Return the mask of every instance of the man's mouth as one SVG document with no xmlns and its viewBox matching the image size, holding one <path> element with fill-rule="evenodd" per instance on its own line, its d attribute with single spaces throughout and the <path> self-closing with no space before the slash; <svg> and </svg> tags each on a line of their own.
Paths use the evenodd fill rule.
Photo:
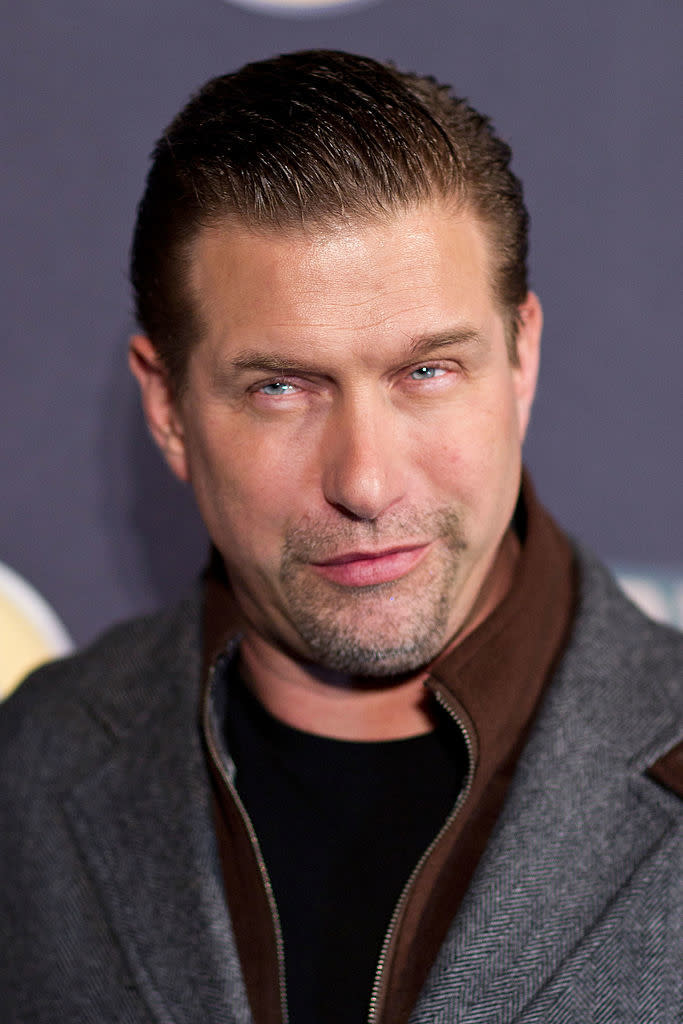
<svg viewBox="0 0 683 1024">
<path fill-rule="evenodd" d="M 375 585 L 394 581 L 408 574 L 424 557 L 431 545 L 425 544 L 393 547 L 378 551 L 356 551 L 346 552 L 320 562 L 311 563 L 316 572 L 328 580 L 341 586 L 358 587 Z"/>
</svg>

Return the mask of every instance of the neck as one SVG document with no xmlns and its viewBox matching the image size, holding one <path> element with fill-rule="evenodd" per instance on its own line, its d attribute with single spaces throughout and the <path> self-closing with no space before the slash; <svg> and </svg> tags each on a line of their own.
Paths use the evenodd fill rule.
<svg viewBox="0 0 683 1024">
<path fill-rule="evenodd" d="M 324 672 L 317 666 L 295 659 L 247 627 L 240 649 L 242 672 L 251 690 L 272 715 L 289 725 L 304 731 L 333 738 L 356 741 L 376 741 L 405 738 L 428 732 L 435 726 L 424 684 L 430 667 L 406 677 L 372 680 L 360 680 Z M 464 640 L 497 606 L 509 590 L 519 552 L 519 543 L 513 531 L 508 530 L 468 615 L 451 641 L 439 657 L 443 656 Z"/>
</svg>

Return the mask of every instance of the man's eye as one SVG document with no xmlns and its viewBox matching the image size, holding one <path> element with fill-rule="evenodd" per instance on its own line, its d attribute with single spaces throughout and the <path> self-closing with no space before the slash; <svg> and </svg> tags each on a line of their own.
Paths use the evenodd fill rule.
<svg viewBox="0 0 683 1024">
<path fill-rule="evenodd" d="M 270 397 L 279 397 L 290 393 L 296 390 L 295 386 L 285 381 L 274 381 L 260 386 L 258 390 L 263 394 Z"/>
<path fill-rule="evenodd" d="M 410 374 L 411 379 L 418 381 L 432 379 L 445 373 L 446 371 L 441 367 L 437 367 L 425 365 L 412 370 Z"/>
</svg>

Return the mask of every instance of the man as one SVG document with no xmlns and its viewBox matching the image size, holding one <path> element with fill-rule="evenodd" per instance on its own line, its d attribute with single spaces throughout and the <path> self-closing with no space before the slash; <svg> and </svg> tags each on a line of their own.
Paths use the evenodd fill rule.
<svg viewBox="0 0 683 1024">
<path fill-rule="evenodd" d="M 310 52 L 256 64 L 208 83 L 161 136 L 139 212 L 131 265 L 141 331 L 129 348 L 149 427 L 173 473 L 191 485 L 215 548 L 200 592 L 176 609 L 115 629 L 82 655 L 39 671 L 8 703 L 3 714 L 3 925 L 9 934 L 0 974 L 5 1021 L 245 1022 L 499 1022 L 674 1021 L 679 999 L 680 819 L 675 753 L 680 737 L 681 638 L 637 613 L 591 556 L 571 545 L 539 505 L 521 468 L 521 450 L 536 385 L 542 315 L 526 276 L 527 216 L 507 148 L 484 118 L 435 82 L 339 52 Z"/>
</svg>

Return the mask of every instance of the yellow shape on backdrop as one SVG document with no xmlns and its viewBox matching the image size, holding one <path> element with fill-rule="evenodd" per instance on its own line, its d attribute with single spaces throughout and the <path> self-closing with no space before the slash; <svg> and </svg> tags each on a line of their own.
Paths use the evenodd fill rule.
<svg viewBox="0 0 683 1024">
<path fill-rule="evenodd" d="M 0 701 L 8 696 L 28 673 L 44 662 L 68 652 L 73 646 L 63 625 L 50 607 L 32 586 L 0 562 Z"/>
</svg>

